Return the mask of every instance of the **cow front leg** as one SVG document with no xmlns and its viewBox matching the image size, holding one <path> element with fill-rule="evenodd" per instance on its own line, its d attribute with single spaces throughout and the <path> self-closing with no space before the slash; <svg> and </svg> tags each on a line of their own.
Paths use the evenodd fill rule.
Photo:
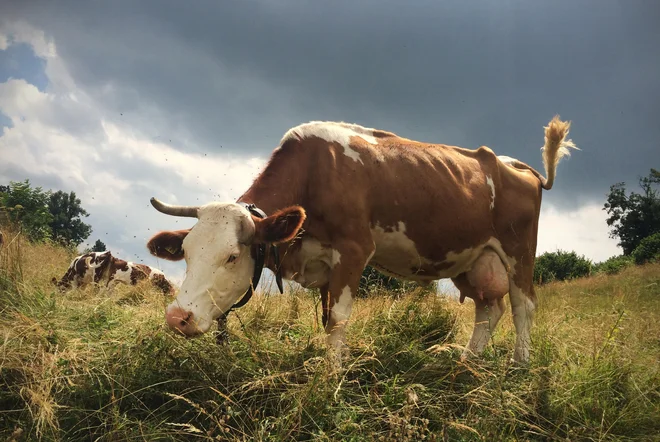
<svg viewBox="0 0 660 442">
<path fill-rule="evenodd" d="M 326 284 L 319 289 L 320 293 L 322 310 L 322 324 L 324 328 L 327 326 L 329 315 L 329 284 Z"/>
<path fill-rule="evenodd" d="M 353 297 L 357 292 L 361 276 L 368 258 L 374 247 L 366 247 L 354 242 L 345 242 L 340 245 L 333 246 L 333 253 L 336 258 L 334 266 L 331 270 L 327 308 L 327 321 L 325 328 L 327 335 L 327 343 L 330 350 L 340 351 L 345 349 L 345 331 L 352 309 Z"/>
</svg>

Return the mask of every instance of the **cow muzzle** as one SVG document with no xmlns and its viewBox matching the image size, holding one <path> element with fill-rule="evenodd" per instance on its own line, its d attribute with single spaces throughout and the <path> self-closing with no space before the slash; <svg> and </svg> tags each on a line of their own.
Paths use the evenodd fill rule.
<svg viewBox="0 0 660 442">
<path fill-rule="evenodd" d="M 187 337 L 191 337 L 204 333 L 198 327 L 196 321 L 192 312 L 179 307 L 174 307 L 172 308 L 168 308 L 165 316 L 166 322 L 171 329 L 180 333 Z"/>
</svg>

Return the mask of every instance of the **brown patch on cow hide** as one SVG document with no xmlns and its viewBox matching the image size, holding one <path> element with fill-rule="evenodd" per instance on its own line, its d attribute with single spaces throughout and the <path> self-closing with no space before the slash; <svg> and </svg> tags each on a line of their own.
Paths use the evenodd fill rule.
<svg viewBox="0 0 660 442">
<path fill-rule="evenodd" d="M 74 261 L 74 269 L 75 275 L 80 276 L 78 277 L 83 277 L 88 267 L 86 260 L 88 258 L 92 256 L 91 254 L 85 254 L 80 257 L 75 263 Z"/>
<path fill-rule="evenodd" d="M 131 284 L 134 285 L 138 282 L 148 278 L 151 273 L 151 269 L 149 266 L 142 264 L 133 264 L 130 276 Z"/>
<path fill-rule="evenodd" d="M 155 274 L 152 279 L 152 283 L 156 288 L 160 290 L 165 294 L 173 294 L 173 287 L 169 281 L 168 281 L 164 275 L 160 274 Z"/>
<path fill-rule="evenodd" d="M 108 280 L 111 281 L 114 279 L 116 273 L 120 270 L 124 272 L 128 270 L 129 266 L 127 261 L 118 258 L 114 258 L 113 261 L 112 266 L 110 266 L 108 274 Z"/>
</svg>

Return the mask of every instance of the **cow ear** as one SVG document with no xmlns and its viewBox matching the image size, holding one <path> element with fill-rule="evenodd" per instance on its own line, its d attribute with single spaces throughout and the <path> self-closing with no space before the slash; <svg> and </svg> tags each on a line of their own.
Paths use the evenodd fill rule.
<svg viewBox="0 0 660 442">
<path fill-rule="evenodd" d="M 263 219 L 253 217 L 255 225 L 255 231 L 254 242 L 259 243 L 268 243 L 275 244 L 292 240 L 299 232 L 306 218 L 305 210 L 299 206 L 293 206 L 288 208 L 281 210 Z"/>
<path fill-rule="evenodd" d="M 184 239 L 190 231 L 190 229 L 185 230 L 171 231 L 160 232 L 152 237 L 147 243 L 147 247 L 151 254 L 157 257 L 173 261 L 177 261 L 184 258 L 184 253 L 182 245 Z"/>
</svg>

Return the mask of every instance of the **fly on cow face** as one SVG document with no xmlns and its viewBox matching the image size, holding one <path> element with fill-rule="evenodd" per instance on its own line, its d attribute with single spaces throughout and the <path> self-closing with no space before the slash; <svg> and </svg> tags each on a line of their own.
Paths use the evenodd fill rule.
<svg viewBox="0 0 660 442">
<path fill-rule="evenodd" d="M 246 292 L 250 286 L 255 264 L 251 251 L 252 242 L 264 242 L 266 237 L 271 242 L 287 240 L 296 234 L 304 219 L 304 211 L 300 208 L 292 208 L 262 220 L 254 218 L 246 208 L 236 203 L 212 203 L 196 208 L 170 206 L 152 200 L 152 204 L 163 213 L 198 218 L 198 222 L 189 231 L 161 232 L 150 239 L 147 246 L 154 255 L 167 259 L 176 260 L 183 258 L 186 264 L 186 274 L 177 298 L 166 308 L 166 319 L 170 327 L 188 336 L 193 336 L 208 331 L 214 320 L 229 310 Z M 297 222 L 284 224 L 278 221 L 281 217 L 295 218 Z M 171 250 L 182 250 L 183 253 L 172 253 Z"/>
<path fill-rule="evenodd" d="M 182 245 L 186 267 L 186 276 L 176 300 L 168 307 L 168 313 L 181 309 L 192 314 L 191 319 L 196 322 L 197 331 L 203 333 L 209 329 L 213 321 L 232 306 L 245 292 L 249 286 L 255 263 L 250 256 L 250 247 L 239 239 L 240 227 L 243 223 L 251 221 L 249 214 L 238 205 L 212 204 L 199 209 L 199 220 L 184 239 Z M 183 330 L 185 334 L 196 334 L 194 329 L 189 333 Z"/>
</svg>

